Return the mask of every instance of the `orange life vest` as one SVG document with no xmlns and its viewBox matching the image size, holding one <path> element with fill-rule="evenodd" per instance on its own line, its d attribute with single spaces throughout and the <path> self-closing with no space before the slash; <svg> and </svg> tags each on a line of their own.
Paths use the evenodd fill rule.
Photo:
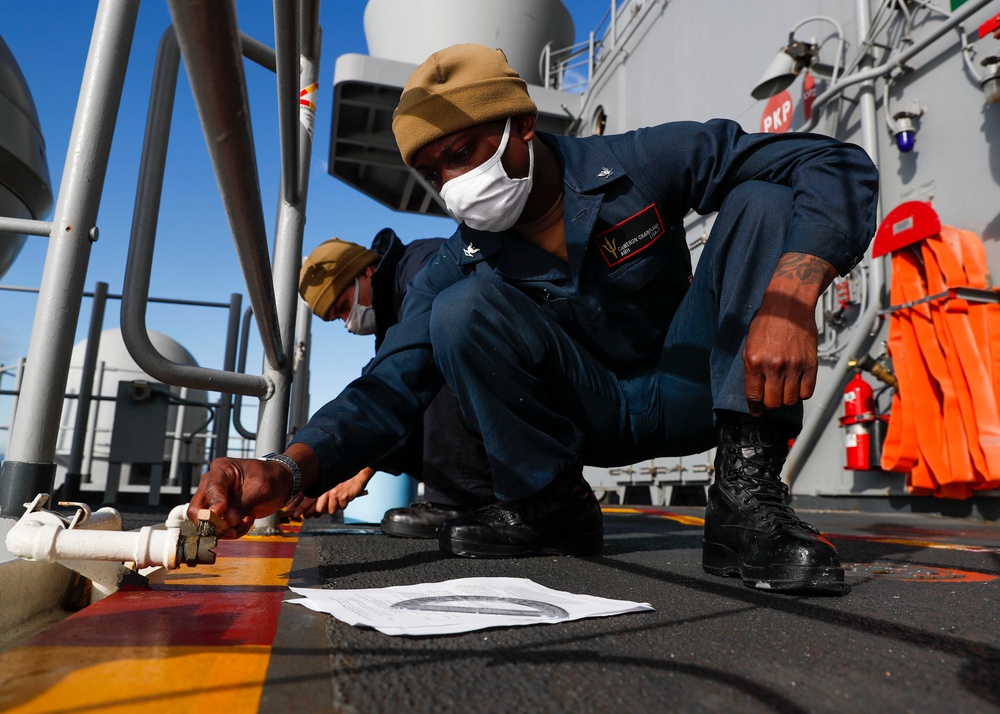
<svg viewBox="0 0 1000 714">
<path fill-rule="evenodd" d="M 881 459 L 882 469 L 907 473 L 910 493 L 962 499 L 970 497 L 974 491 L 1000 487 L 1000 304 L 968 301 L 955 296 L 954 288 L 990 288 L 984 248 L 976 234 L 943 225 L 939 233 L 894 252 L 892 262 L 891 302 L 896 308 L 890 313 L 889 348 L 898 382 Z"/>
</svg>

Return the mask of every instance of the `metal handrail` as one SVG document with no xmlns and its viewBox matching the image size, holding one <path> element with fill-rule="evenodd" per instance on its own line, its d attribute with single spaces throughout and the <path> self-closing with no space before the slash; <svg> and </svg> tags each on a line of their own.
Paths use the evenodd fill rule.
<svg viewBox="0 0 1000 714">
<path fill-rule="evenodd" d="M 214 301 L 191 300 L 174 298 L 147 297 L 146 302 L 153 303 L 168 304 L 201 307 L 223 308 L 230 309 L 232 303 L 225 303 Z M 0 284 L 0 291 L 6 291 L 32 293 L 40 293 L 39 288 L 9 285 Z M 108 300 L 121 300 L 124 295 L 111 293 L 107 293 L 104 297 Z M 95 297 L 95 292 L 82 292 L 82 297 L 87 298 L 91 298 Z"/>
<path fill-rule="evenodd" d="M 241 49 L 243 56 L 264 68 L 276 73 L 277 64 L 275 51 L 263 43 L 248 35 L 241 32 L 240 37 Z"/>
<path fill-rule="evenodd" d="M 285 362 L 274 292 L 272 273 L 263 213 L 242 56 L 240 37 L 233 0 L 168 0 L 178 45 L 184 57 L 188 78 L 199 114 L 208 149 L 257 322 L 267 362 L 274 370 L 280 370 Z M 256 396 L 264 396 L 258 387 Z"/>
<path fill-rule="evenodd" d="M 610 53 L 618 48 L 619 42 L 629 29 L 635 26 L 643 5 L 629 0 L 611 0 L 609 7 L 602 16 L 594 30 L 590 32 L 588 39 L 554 51 L 548 45 L 543 49 L 540 64 L 543 86 L 556 88 L 564 91 L 585 92 L 593 78 L 596 69 L 604 57 L 602 51 L 606 48 Z M 564 83 L 566 71 L 586 67 L 586 79 L 567 85 Z M 620 23 L 621 10 L 627 7 L 632 7 L 631 13 L 624 23 Z"/>
<path fill-rule="evenodd" d="M 55 210 L 40 288 L 41 299 L 35 313 L 22 388 L 23 398 L 11 434 L 8 452 L 0 470 L 0 516 L 17 516 L 37 493 L 51 491 L 55 476 L 54 447 L 59 421 L 59 394 L 50 387 L 63 381 L 68 373 L 71 343 L 75 332 L 95 227 L 138 10 L 138 2 L 99 1 Z"/>
<path fill-rule="evenodd" d="M 5 233 L 24 234 L 45 237 L 49 237 L 51 233 L 53 225 L 51 221 L 46 221 L 8 217 L 0 217 L 0 233 Z"/>
<path fill-rule="evenodd" d="M 166 161 L 167 147 L 180 59 L 180 51 L 173 28 L 169 26 L 162 35 L 156 58 L 138 181 L 130 242 L 122 293 L 130 299 L 122 299 L 121 314 L 122 337 L 129 352 L 138 365 L 151 376 L 165 383 L 223 392 L 245 393 L 260 397 L 269 397 L 273 390 L 272 382 L 263 376 L 241 375 L 228 371 L 178 364 L 164 357 L 153 345 L 146 326 L 146 314 L 156 229 Z"/>
<path fill-rule="evenodd" d="M 237 372 L 244 373 L 246 368 L 249 340 L 250 324 L 252 316 L 252 308 L 247 308 L 242 318 L 242 327 L 240 332 L 238 356 L 235 368 Z M 243 438 L 249 441 L 255 441 L 258 433 L 249 431 L 242 423 L 242 394 L 236 394 L 232 409 L 232 423 L 238 434 Z"/>
<path fill-rule="evenodd" d="M 276 67 L 279 123 L 284 128 L 298 121 L 298 85 L 299 73 L 298 69 L 299 25 L 299 2 L 274 2 L 274 19 Z M 298 146 L 297 135 L 289 131 L 280 131 L 281 182 L 284 199 L 287 203 L 293 204 L 299 201 Z"/>
</svg>

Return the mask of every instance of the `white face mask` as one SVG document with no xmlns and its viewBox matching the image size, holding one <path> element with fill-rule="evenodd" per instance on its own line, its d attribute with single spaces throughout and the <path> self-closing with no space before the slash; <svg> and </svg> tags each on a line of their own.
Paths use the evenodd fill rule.
<svg viewBox="0 0 1000 714">
<path fill-rule="evenodd" d="M 370 306 L 361 305 L 359 302 L 359 295 L 360 291 L 358 278 L 355 281 L 355 293 L 353 305 L 345 321 L 345 326 L 348 331 L 357 335 L 370 335 L 375 333 L 376 329 L 376 318 L 374 309 Z"/>
<path fill-rule="evenodd" d="M 533 145 L 529 141 L 529 171 L 525 178 L 512 179 L 508 176 L 502 164 L 501 159 L 509 140 L 512 121 L 508 118 L 502 139 L 496 153 L 483 164 L 449 181 L 442 186 L 440 193 L 453 217 L 474 229 L 495 232 L 506 230 L 515 224 L 520 216 L 532 187 L 533 171 Z"/>
</svg>

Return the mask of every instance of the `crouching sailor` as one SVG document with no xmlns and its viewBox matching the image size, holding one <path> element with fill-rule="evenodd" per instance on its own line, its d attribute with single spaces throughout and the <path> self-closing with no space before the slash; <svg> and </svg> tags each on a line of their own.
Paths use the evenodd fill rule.
<svg viewBox="0 0 1000 714">
<path fill-rule="evenodd" d="M 392 126 L 403 160 L 437 188 L 460 226 L 410 286 L 399 324 L 390 331 L 365 374 L 317 412 L 285 452 L 285 462 L 219 459 L 204 476 L 191 508 L 212 507 L 243 535 L 256 518 L 275 511 L 302 486 L 317 492 L 354 474 L 405 435 L 443 384 L 450 385 L 468 422 L 483 436 L 498 503 L 442 526 L 440 549 L 464 557 L 508 557 L 544 553 L 596 555 L 603 545 L 602 513 L 581 467 L 629 464 L 654 457 L 693 454 L 717 446 L 716 469 L 705 515 L 704 570 L 776 590 L 843 592 L 843 572 L 836 549 L 787 505 L 787 489 L 779 478 L 790 440 L 801 429 L 802 403 L 814 391 L 817 368 L 815 305 L 828 284 L 860 261 L 874 232 L 877 174 L 867 155 L 856 146 L 811 134 L 746 134 L 731 120 L 671 123 L 618 135 L 577 138 L 550 135 L 536 130 L 536 105 L 500 50 L 459 44 L 436 52 L 411 74 L 396 110 Z M 694 272 L 681 219 L 690 211 L 719 214 Z"/>
</svg>

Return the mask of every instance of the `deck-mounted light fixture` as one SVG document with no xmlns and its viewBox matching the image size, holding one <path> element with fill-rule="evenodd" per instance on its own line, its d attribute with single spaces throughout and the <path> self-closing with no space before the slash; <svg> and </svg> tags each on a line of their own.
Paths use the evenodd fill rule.
<svg viewBox="0 0 1000 714">
<path fill-rule="evenodd" d="M 986 101 L 988 104 L 1000 103 L 1000 53 L 985 57 L 979 63 L 983 70 L 979 70 L 973 61 L 973 57 L 976 53 L 974 44 L 968 40 L 964 32 L 962 32 L 963 46 L 963 59 L 970 74 L 978 80 Z M 991 34 L 995 39 L 1000 39 L 1000 13 L 985 22 L 978 29 L 978 39 L 981 40 Z"/>
<path fill-rule="evenodd" d="M 772 97 L 788 87 L 803 70 L 809 69 L 818 76 L 835 80 L 839 77 L 844 46 L 843 32 L 841 26 L 833 18 L 818 15 L 806 18 L 797 24 L 789 34 L 788 43 L 780 49 L 761 79 L 751 93 L 752 97 L 759 100 Z M 804 25 L 813 21 L 825 21 L 835 26 L 838 43 L 835 63 L 831 65 L 818 62 L 820 46 L 815 40 L 804 42 L 795 39 L 795 32 Z"/>
<path fill-rule="evenodd" d="M 884 90 L 883 105 L 885 112 L 885 119 L 889 132 L 893 138 L 898 150 L 902 153 L 908 153 L 912 151 L 915 145 L 916 134 L 918 129 L 917 120 L 924 112 L 915 99 L 908 110 L 896 112 L 890 116 L 889 109 L 889 89 L 890 81 L 886 81 Z"/>
<path fill-rule="evenodd" d="M 1000 54 L 984 58 L 980 63 L 986 70 L 985 74 L 980 77 L 980 83 L 987 103 L 996 103 L 1000 102 Z"/>
<path fill-rule="evenodd" d="M 799 42 L 790 34 L 788 44 L 780 49 L 765 72 L 760 81 L 750 94 L 756 99 L 766 99 L 777 94 L 791 85 L 794 80 L 804 69 L 812 66 L 818 55 L 819 45 Z"/>
<path fill-rule="evenodd" d="M 893 123 L 891 131 L 897 147 L 900 152 L 905 153 L 909 153 L 914 148 L 915 144 L 916 127 L 915 120 L 919 115 L 914 113 L 904 111 L 893 114 Z"/>
</svg>

